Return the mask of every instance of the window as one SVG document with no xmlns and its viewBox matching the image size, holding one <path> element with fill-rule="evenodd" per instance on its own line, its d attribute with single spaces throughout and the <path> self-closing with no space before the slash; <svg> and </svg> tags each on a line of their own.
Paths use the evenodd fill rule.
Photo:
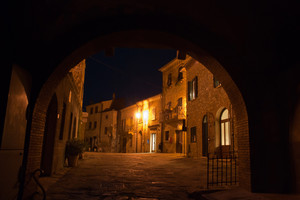
<svg viewBox="0 0 300 200">
<path fill-rule="evenodd" d="M 182 97 L 180 97 L 177 101 L 178 103 L 176 104 L 180 107 L 182 107 Z"/>
<path fill-rule="evenodd" d="M 132 127 L 133 125 L 133 117 L 130 117 L 129 126 Z"/>
<path fill-rule="evenodd" d="M 152 116 L 152 120 L 156 120 L 156 109 L 154 108 L 153 107 L 151 112 Z"/>
<path fill-rule="evenodd" d="M 90 114 L 93 114 L 93 107 L 91 107 L 90 112 Z"/>
<path fill-rule="evenodd" d="M 170 73 L 169 72 L 167 82 L 167 86 L 171 86 L 172 84 L 172 74 Z"/>
<path fill-rule="evenodd" d="M 108 132 L 108 127 L 105 127 L 104 134 L 106 135 Z"/>
<path fill-rule="evenodd" d="M 168 102 L 167 105 L 167 109 L 170 110 L 171 110 L 171 102 Z"/>
<path fill-rule="evenodd" d="M 96 129 L 97 125 L 97 121 L 94 121 L 94 129 Z"/>
<path fill-rule="evenodd" d="M 183 71 L 182 73 L 183 67 L 180 67 L 178 70 L 178 81 L 182 80 L 183 78 Z"/>
<path fill-rule="evenodd" d="M 169 131 L 165 131 L 165 140 L 168 141 L 169 139 Z"/>
<path fill-rule="evenodd" d="M 89 122 L 89 129 L 93 128 L 92 127 L 92 122 Z"/>
<path fill-rule="evenodd" d="M 108 115 L 106 115 L 105 118 L 108 119 Z"/>
<path fill-rule="evenodd" d="M 191 127 L 190 132 L 191 130 L 191 142 L 193 143 L 197 142 L 196 131 L 196 127 Z"/>
<path fill-rule="evenodd" d="M 59 138 L 61 141 L 63 138 L 64 129 L 65 121 L 66 109 L 66 105 L 67 104 L 63 103 L 63 108 L 62 113 L 61 124 Z"/>
<path fill-rule="evenodd" d="M 98 113 L 98 106 L 96 106 L 95 109 L 95 113 Z"/>
<path fill-rule="evenodd" d="M 220 130 L 221 136 L 221 145 L 230 145 L 230 122 L 228 109 L 224 109 L 221 114 L 220 122 L 221 126 L 221 132 Z"/>
<path fill-rule="evenodd" d="M 177 100 L 177 104 L 176 111 L 178 115 L 180 115 L 185 114 L 181 111 L 183 111 L 182 106 L 182 97 Z"/>
<path fill-rule="evenodd" d="M 198 80 L 197 75 L 193 80 L 188 82 L 188 100 L 192 100 L 197 98 L 198 96 Z"/>
<path fill-rule="evenodd" d="M 216 88 L 222 84 L 214 77 L 213 78 L 214 84 L 214 88 Z"/>
</svg>

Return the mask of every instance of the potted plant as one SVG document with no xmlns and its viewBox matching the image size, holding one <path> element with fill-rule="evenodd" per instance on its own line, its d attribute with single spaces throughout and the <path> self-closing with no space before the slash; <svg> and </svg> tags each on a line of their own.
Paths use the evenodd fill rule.
<svg viewBox="0 0 300 200">
<path fill-rule="evenodd" d="M 73 139 L 68 141 L 67 140 L 66 147 L 66 155 L 68 159 L 68 166 L 72 167 L 77 166 L 78 162 L 79 155 L 83 153 L 84 152 L 85 144 L 83 141 L 77 139 Z"/>
</svg>

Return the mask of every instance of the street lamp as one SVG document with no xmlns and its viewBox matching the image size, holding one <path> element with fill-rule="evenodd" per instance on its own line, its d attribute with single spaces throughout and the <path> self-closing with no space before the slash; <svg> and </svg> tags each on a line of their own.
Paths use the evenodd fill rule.
<svg viewBox="0 0 300 200">
<path fill-rule="evenodd" d="M 136 113 L 136 118 L 139 120 L 141 116 L 141 113 L 139 112 Z"/>
</svg>

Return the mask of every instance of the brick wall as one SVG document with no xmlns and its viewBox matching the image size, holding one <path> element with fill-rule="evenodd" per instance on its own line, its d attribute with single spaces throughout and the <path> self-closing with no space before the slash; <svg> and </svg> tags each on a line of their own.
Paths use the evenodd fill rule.
<svg viewBox="0 0 300 200">
<path fill-rule="evenodd" d="M 178 125 L 183 123 L 182 121 L 176 120 L 175 121 L 167 119 L 165 114 L 167 110 L 171 109 L 171 112 L 175 112 L 176 108 L 178 104 L 178 99 L 182 97 L 182 110 L 185 111 L 186 109 L 186 93 L 187 89 L 186 80 L 186 72 L 184 67 L 187 63 L 191 61 L 191 57 L 187 56 L 186 60 L 180 60 L 176 58 L 166 65 L 159 70 L 162 72 L 163 82 L 162 102 L 163 132 L 163 152 L 170 153 L 176 153 L 176 130 L 178 130 Z M 179 80 L 178 78 L 180 71 L 182 74 L 182 79 Z M 169 136 L 170 137 L 166 138 L 166 134 L 167 130 L 169 132 Z M 171 82 L 168 82 L 171 77 Z M 182 118 L 184 119 L 187 117 L 185 116 Z M 182 71 L 178 70 L 182 69 Z M 183 114 L 186 115 L 186 113 Z"/>
<path fill-rule="evenodd" d="M 233 121 L 231 129 L 235 127 L 234 118 L 234 111 L 230 108 L 232 108 L 231 103 L 224 89 L 221 84 L 215 88 L 214 85 L 214 79 L 213 74 L 208 71 L 203 65 L 196 61 L 196 62 L 187 69 L 187 81 L 192 81 L 197 75 L 198 79 L 198 97 L 195 99 L 187 102 L 187 118 L 188 124 L 187 129 L 188 137 L 187 139 L 189 143 L 190 147 L 190 155 L 194 157 L 202 157 L 202 122 L 205 115 L 207 116 L 208 122 L 208 153 L 213 154 L 215 153 L 220 145 L 220 123 L 219 125 L 221 111 L 226 108 L 230 112 L 230 117 Z M 191 143 L 191 135 L 190 131 L 191 127 L 196 127 L 197 142 Z M 237 150 L 237 137 L 234 138 L 235 144 L 235 150 Z M 234 131 L 235 135 L 237 133 Z M 233 140 L 231 140 L 232 145 Z"/>
<path fill-rule="evenodd" d="M 125 127 L 121 127 L 123 126 L 121 125 L 119 134 L 122 136 L 122 147 L 124 145 L 127 147 L 124 147 L 126 151 L 126 153 L 132 153 L 136 152 L 136 129 L 137 129 L 136 124 L 136 117 L 135 115 L 137 111 L 137 109 L 136 105 L 131 105 L 133 106 L 130 106 L 120 110 L 121 114 L 121 118 L 120 122 L 121 124 L 124 119 L 125 121 Z M 123 142 L 125 142 L 124 138 L 126 139 L 126 143 L 124 144 Z"/>
<path fill-rule="evenodd" d="M 43 144 L 44 132 L 47 110 L 50 100 L 54 94 L 57 96 L 58 105 L 57 106 L 57 121 L 55 133 L 55 138 L 52 165 L 52 174 L 63 168 L 65 159 L 64 151 L 66 142 L 69 138 L 70 132 L 72 136 L 75 127 L 75 137 L 79 129 L 80 121 L 80 117 L 82 109 L 82 99 L 84 78 L 85 60 L 75 67 L 77 76 L 73 77 L 72 73 L 66 74 L 65 78 L 60 79 L 58 77 L 53 77 L 45 83 L 40 93 L 33 110 L 28 153 L 28 157 L 26 171 L 26 184 L 24 188 L 24 198 L 27 198 L 30 193 L 34 192 L 36 186 L 30 178 L 30 173 L 41 167 L 41 160 Z M 62 122 L 62 113 L 63 101 L 66 105 L 65 123 L 63 133 L 63 139 L 59 139 L 60 129 Z M 70 120 L 70 113 L 73 112 L 73 116 Z M 76 126 L 74 126 L 75 118 L 76 116 Z M 72 124 L 69 124 L 72 119 Z"/>
</svg>

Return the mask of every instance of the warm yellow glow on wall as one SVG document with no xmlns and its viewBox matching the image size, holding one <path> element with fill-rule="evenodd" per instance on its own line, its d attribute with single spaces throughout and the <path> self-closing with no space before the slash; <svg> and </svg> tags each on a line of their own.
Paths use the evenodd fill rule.
<svg viewBox="0 0 300 200">
<path fill-rule="evenodd" d="M 141 113 L 139 112 L 136 113 L 136 118 L 139 119 L 140 119 L 141 115 Z"/>
<path fill-rule="evenodd" d="M 143 120 L 147 122 L 149 117 L 149 111 L 148 110 L 144 110 L 143 113 Z"/>
</svg>

